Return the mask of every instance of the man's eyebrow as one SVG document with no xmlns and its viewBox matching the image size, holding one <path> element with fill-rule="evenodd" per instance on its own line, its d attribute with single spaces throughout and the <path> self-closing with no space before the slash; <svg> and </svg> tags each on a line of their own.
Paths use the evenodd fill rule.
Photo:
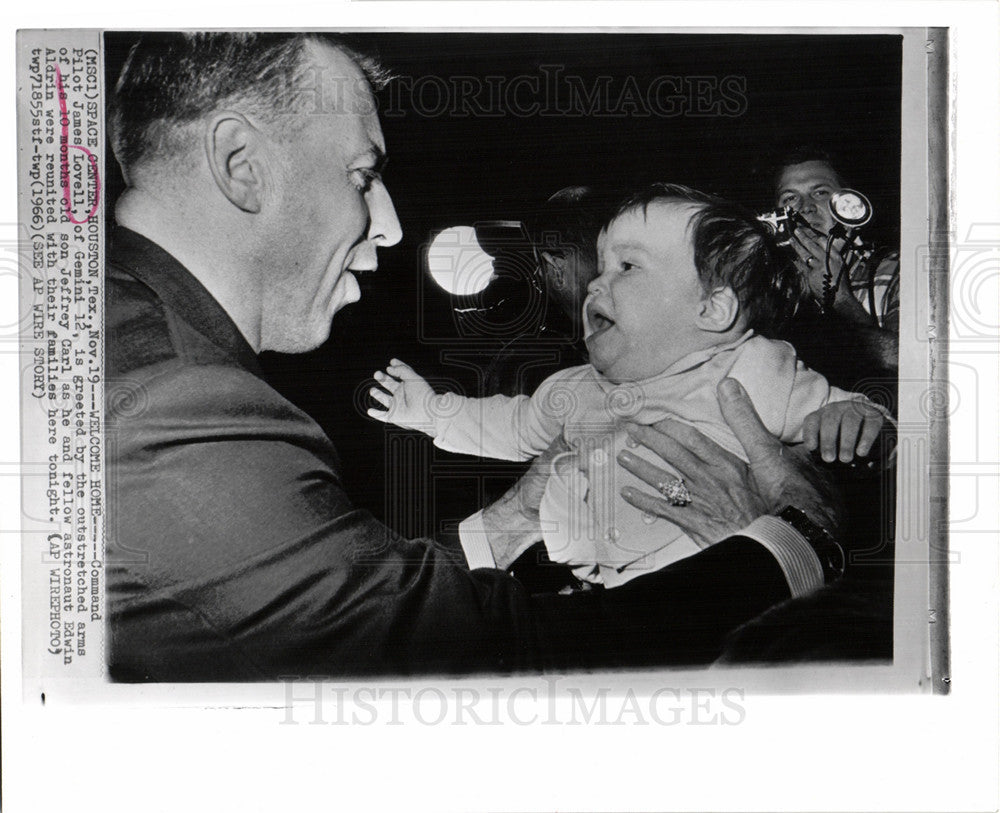
<svg viewBox="0 0 1000 813">
<path fill-rule="evenodd" d="M 807 188 L 811 190 L 824 186 L 837 187 L 836 183 L 830 180 L 824 180 L 809 184 Z M 788 193 L 797 193 L 797 189 L 792 186 L 779 189 L 777 193 L 777 197 Z"/>
</svg>

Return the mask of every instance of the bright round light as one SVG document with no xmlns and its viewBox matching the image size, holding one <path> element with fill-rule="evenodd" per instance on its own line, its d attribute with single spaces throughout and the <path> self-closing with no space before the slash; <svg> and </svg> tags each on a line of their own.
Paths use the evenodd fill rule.
<svg viewBox="0 0 1000 813">
<path fill-rule="evenodd" d="M 459 296 L 469 296 L 477 294 L 484 290 L 495 277 L 493 258 L 484 251 L 478 242 L 474 228 L 467 226 L 454 226 L 444 230 L 435 237 L 428 249 L 427 256 L 429 273 L 436 283 L 451 294 Z"/>
<path fill-rule="evenodd" d="M 838 213 L 846 218 L 854 220 L 863 218 L 866 212 L 866 208 L 863 202 L 857 196 L 851 195 L 845 195 L 838 203 L 837 207 Z"/>
<path fill-rule="evenodd" d="M 865 196 L 859 192 L 849 189 L 842 189 L 833 194 L 829 201 L 831 211 L 837 221 L 848 227 L 858 227 L 864 225 L 871 219 L 872 213 L 871 204 Z"/>
</svg>

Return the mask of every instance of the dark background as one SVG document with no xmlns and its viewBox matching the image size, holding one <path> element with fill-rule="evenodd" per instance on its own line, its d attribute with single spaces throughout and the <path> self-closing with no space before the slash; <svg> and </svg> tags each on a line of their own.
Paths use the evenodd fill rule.
<svg viewBox="0 0 1000 813">
<path fill-rule="evenodd" d="M 430 376 L 444 376 L 471 394 L 477 394 L 481 371 L 507 338 L 494 333 L 475 341 L 457 327 L 450 299 L 424 278 L 422 249 L 441 227 L 489 220 L 530 218 L 533 207 L 563 186 L 582 184 L 623 189 L 655 180 L 683 183 L 730 197 L 758 210 L 769 209 L 773 162 L 787 149 L 807 142 L 834 152 L 846 182 L 870 196 L 877 212 L 869 234 L 890 245 L 897 240 L 899 218 L 901 38 L 896 36 L 585 34 L 378 34 L 352 35 L 352 44 L 379 57 L 403 82 L 379 98 L 390 159 L 385 178 L 405 233 L 399 246 L 381 251 L 379 272 L 361 277 L 362 301 L 337 314 L 329 342 L 314 352 L 298 356 L 264 355 L 264 365 L 276 388 L 316 418 L 334 441 L 344 461 L 345 484 L 355 501 L 408 534 L 435 533 L 473 509 L 490 489 L 490 471 L 502 479 L 503 467 L 488 468 L 438 451 L 422 440 L 408 438 L 364 416 L 370 374 L 396 355 Z M 559 66 L 563 76 L 577 76 L 588 90 L 602 77 L 612 77 L 601 115 L 519 115 L 504 103 L 490 108 L 497 116 L 470 115 L 457 104 L 442 111 L 434 90 L 460 76 L 505 84 L 519 75 L 544 79 L 539 66 Z M 628 76 L 643 93 L 657 76 L 683 76 L 688 87 L 700 76 L 721 84 L 726 76 L 743 78 L 746 104 L 723 101 L 717 91 L 706 96 L 739 115 L 694 115 L 689 103 L 677 103 L 676 115 L 614 108 Z M 111 88 L 135 34 L 105 34 L 107 82 Z M 109 160 L 106 186 L 111 202 L 122 187 L 113 161 Z M 545 96 L 525 93 L 518 100 L 545 102 Z M 405 87 L 424 88 L 423 102 Z M 456 362 L 455 352 L 478 352 Z"/>
</svg>

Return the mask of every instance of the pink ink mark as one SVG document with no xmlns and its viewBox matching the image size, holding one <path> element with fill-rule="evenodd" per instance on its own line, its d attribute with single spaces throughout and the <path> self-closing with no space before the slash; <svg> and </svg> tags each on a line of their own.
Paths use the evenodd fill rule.
<svg viewBox="0 0 1000 813">
<path fill-rule="evenodd" d="M 64 208 L 69 221 L 75 224 L 85 224 L 94 216 L 100 201 L 101 183 L 96 157 L 86 147 L 68 144 L 69 121 L 66 102 L 66 98 L 60 69 L 58 64 L 54 65 L 59 103 L 61 128 L 60 145 L 61 167 L 60 176 L 63 193 Z M 79 221 L 75 218 L 72 210 L 70 188 L 70 178 L 68 152 L 71 149 L 81 150 L 88 158 L 95 182 L 95 192 L 93 205 L 85 218 Z"/>
</svg>

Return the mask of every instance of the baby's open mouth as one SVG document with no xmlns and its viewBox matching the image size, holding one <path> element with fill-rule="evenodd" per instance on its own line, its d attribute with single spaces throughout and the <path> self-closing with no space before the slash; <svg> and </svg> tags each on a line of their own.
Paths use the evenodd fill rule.
<svg viewBox="0 0 1000 813">
<path fill-rule="evenodd" d="M 597 308 L 592 307 L 589 311 L 588 318 L 591 326 L 594 332 L 598 332 L 607 328 L 615 324 L 614 320 Z"/>
</svg>

